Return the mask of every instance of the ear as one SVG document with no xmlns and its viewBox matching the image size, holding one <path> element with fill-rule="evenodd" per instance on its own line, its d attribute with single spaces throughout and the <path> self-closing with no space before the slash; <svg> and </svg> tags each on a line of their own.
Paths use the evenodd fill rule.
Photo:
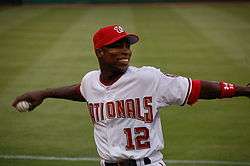
<svg viewBox="0 0 250 166">
<path fill-rule="evenodd" d="M 95 54 L 96 52 L 97 57 L 101 57 L 105 54 L 104 53 L 102 49 L 95 49 Z"/>
<path fill-rule="evenodd" d="M 103 57 L 104 54 L 103 50 L 100 50 L 100 53 Z"/>
</svg>

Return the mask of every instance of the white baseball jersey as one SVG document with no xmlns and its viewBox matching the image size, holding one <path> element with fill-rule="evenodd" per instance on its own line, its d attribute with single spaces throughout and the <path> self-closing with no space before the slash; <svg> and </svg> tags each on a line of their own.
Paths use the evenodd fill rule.
<svg viewBox="0 0 250 166">
<path fill-rule="evenodd" d="M 108 161 L 115 161 L 123 159 L 138 159 L 151 156 L 153 154 L 160 153 L 162 159 L 160 151 L 164 146 L 164 142 L 159 113 L 159 108 L 173 104 L 178 105 L 184 105 L 190 93 L 191 87 L 191 80 L 187 78 L 178 76 L 171 76 L 163 74 L 160 70 L 152 67 L 146 67 L 138 68 L 130 66 L 127 70 L 125 74 L 120 77 L 116 82 L 109 86 L 105 86 L 99 81 L 100 74 L 99 70 L 89 72 L 83 77 L 80 88 L 81 93 L 86 100 L 87 100 L 90 116 L 94 125 L 94 134 L 95 142 L 97 146 L 97 150 L 101 158 Z"/>
</svg>

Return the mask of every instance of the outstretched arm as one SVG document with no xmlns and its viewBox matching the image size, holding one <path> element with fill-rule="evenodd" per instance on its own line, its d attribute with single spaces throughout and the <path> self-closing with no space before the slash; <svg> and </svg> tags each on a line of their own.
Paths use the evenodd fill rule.
<svg viewBox="0 0 250 166">
<path fill-rule="evenodd" d="M 54 98 L 71 100 L 76 101 L 82 101 L 82 102 L 86 101 L 85 98 L 81 95 L 80 90 L 80 84 L 76 84 L 74 85 L 66 86 L 58 88 L 54 88 L 36 91 L 34 91 L 28 92 L 20 96 L 16 97 L 12 104 L 13 107 L 16 107 L 18 103 L 22 101 L 26 101 L 30 104 L 29 108 L 30 112 L 32 110 L 42 103 L 44 99 L 49 98 Z"/>
<path fill-rule="evenodd" d="M 218 82 L 205 81 L 201 81 L 201 86 L 200 99 L 206 99 L 225 98 L 230 97 L 245 96 L 250 97 L 250 87 L 248 83 L 248 86 L 242 86 L 233 84 L 229 84 L 221 82 L 220 83 Z"/>
<path fill-rule="evenodd" d="M 192 90 L 190 95 L 188 99 L 188 104 L 192 105 L 193 104 L 199 99 L 212 99 L 221 98 L 219 99 L 225 98 L 229 98 L 233 97 L 242 96 L 250 97 L 250 84 L 249 84 L 246 86 L 242 86 L 234 84 L 222 82 L 218 82 L 199 80 L 193 80 L 192 83 Z"/>
</svg>

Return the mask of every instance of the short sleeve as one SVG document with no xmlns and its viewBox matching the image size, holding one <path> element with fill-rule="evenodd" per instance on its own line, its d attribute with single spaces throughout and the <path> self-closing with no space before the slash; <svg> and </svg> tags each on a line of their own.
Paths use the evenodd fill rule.
<svg viewBox="0 0 250 166">
<path fill-rule="evenodd" d="M 85 88 L 84 83 L 84 78 L 86 77 L 83 77 L 81 81 L 80 88 L 80 92 L 82 96 L 86 99 L 86 95 L 84 93 L 84 86 Z"/>
<path fill-rule="evenodd" d="M 92 92 L 93 86 L 94 85 L 96 84 L 98 79 L 99 79 L 99 71 L 96 70 L 88 72 L 86 75 L 85 74 L 81 81 L 80 88 L 80 92 L 83 97 L 88 101 L 89 99 L 92 95 L 93 91 Z"/>
<path fill-rule="evenodd" d="M 162 107 L 172 105 L 180 105 L 182 106 L 186 104 L 188 97 L 190 93 L 191 85 L 191 79 L 185 77 L 168 75 L 169 74 L 163 74 L 161 71 L 159 74 L 160 79 L 159 80 L 157 91 L 157 99 L 156 99 L 158 108 L 159 107 Z"/>
</svg>

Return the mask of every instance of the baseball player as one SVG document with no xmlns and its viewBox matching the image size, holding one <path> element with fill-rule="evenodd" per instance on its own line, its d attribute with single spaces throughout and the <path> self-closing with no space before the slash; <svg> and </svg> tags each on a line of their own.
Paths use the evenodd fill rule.
<svg viewBox="0 0 250 166">
<path fill-rule="evenodd" d="M 29 110 L 32 110 L 42 103 L 45 98 L 57 98 L 78 101 L 87 103 L 88 109 L 94 128 L 94 137 L 98 153 L 101 157 L 101 166 L 164 166 L 163 157 L 161 151 L 164 146 L 164 142 L 159 112 L 159 108 L 174 105 L 178 105 L 182 106 L 186 104 L 192 105 L 199 99 L 204 99 L 229 98 L 239 96 L 250 96 L 250 86 L 241 86 L 230 83 L 222 82 L 214 82 L 199 80 L 165 74 L 158 69 L 153 67 L 145 66 L 140 68 L 129 66 L 130 59 L 132 54 L 130 46 L 139 41 L 138 35 L 126 33 L 120 25 L 112 25 L 100 29 L 93 35 L 93 42 L 95 51 L 99 64 L 100 70 L 91 71 L 84 76 L 79 84 L 57 88 L 29 92 L 17 97 L 12 104 L 17 110 L 21 112 L 25 110 L 25 105 L 19 104 L 20 102 L 25 101 L 29 103 Z"/>
</svg>

